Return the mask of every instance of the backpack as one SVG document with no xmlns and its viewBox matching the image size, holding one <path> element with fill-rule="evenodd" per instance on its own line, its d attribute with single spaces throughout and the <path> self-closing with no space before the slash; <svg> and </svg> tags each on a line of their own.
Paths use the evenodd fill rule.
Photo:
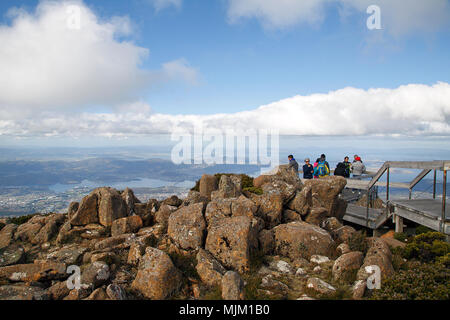
<svg viewBox="0 0 450 320">
<path fill-rule="evenodd" d="M 319 177 L 323 177 L 329 175 L 329 170 L 327 166 L 326 167 L 325 162 L 320 162 L 317 167 L 317 174 Z"/>
<path fill-rule="evenodd" d="M 336 168 L 334 174 L 336 176 L 341 176 L 345 177 L 346 169 L 347 171 L 347 166 L 343 163 L 339 163 Z"/>
</svg>

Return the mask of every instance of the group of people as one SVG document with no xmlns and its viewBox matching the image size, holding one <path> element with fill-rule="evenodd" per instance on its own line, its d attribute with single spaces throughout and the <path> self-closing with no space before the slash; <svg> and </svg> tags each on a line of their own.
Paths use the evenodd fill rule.
<svg viewBox="0 0 450 320">
<path fill-rule="evenodd" d="M 317 179 L 326 177 L 331 175 L 330 164 L 326 160 L 326 155 L 322 154 L 316 161 L 313 165 L 308 157 L 304 160 L 305 164 L 303 167 L 303 179 Z M 339 162 L 334 172 L 334 176 L 341 176 L 346 178 L 350 178 L 350 175 L 353 174 L 353 178 L 360 178 L 366 170 L 366 168 L 361 159 L 358 155 L 354 155 L 354 160 L 351 164 L 348 156 L 345 157 L 343 162 Z M 296 172 L 298 172 L 299 166 L 293 155 L 289 155 L 289 167 L 293 169 Z"/>
</svg>

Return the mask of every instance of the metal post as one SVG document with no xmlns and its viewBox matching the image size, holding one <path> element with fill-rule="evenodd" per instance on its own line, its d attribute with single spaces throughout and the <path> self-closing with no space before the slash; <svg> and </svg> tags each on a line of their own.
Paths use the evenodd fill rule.
<svg viewBox="0 0 450 320">
<path fill-rule="evenodd" d="M 434 176 L 433 191 L 433 199 L 436 199 L 436 187 L 437 175 L 437 171 L 435 168 L 434 172 Z"/>
<path fill-rule="evenodd" d="M 443 188 L 442 203 L 442 207 L 441 226 L 441 232 L 444 233 L 445 233 L 444 226 L 445 228 L 446 213 L 445 215 L 446 207 L 446 192 L 447 174 L 447 170 L 444 169 L 443 174 Z"/>
<path fill-rule="evenodd" d="M 409 200 L 413 199 L 412 198 L 412 190 L 410 187 L 409 192 Z"/>
<path fill-rule="evenodd" d="M 386 193 L 386 200 L 388 203 L 389 199 L 389 191 L 390 175 L 390 169 L 388 166 L 387 171 L 387 178 Z"/>
<path fill-rule="evenodd" d="M 370 188 L 368 189 L 367 190 L 367 201 L 366 205 L 367 203 L 366 214 L 366 227 L 369 227 L 369 202 L 370 204 L 369 194 L 371 190 Z"/>
</svg>

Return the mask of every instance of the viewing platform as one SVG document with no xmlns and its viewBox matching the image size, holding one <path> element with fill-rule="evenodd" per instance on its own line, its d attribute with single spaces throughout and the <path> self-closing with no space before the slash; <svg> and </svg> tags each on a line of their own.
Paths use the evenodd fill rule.
<svg viewBox="0 0 450 320">
<path fill-rule="evenodd" d="M 449 236 L 450 234 L 450 210 L 446 203 L 447 192 L 446 188 L 447 180 L 447 172 L 450 168 L 450 160 L 443 160 L 441 161 L 391 161 L 385 162 L 377 172 L 370 172 L 365 176 L 371 180 L 347 179 L 347 184 L 342 196 L 348 203 L 344 220 L 353 223 L 375 230 L 379 228 L 390 219 L 395 223 L 395 232 L 403 232 L 404 220 L 405 219 L 427 227 L 433 230 L 441 232 Z M 412 192 L 415 186 L 427 176 L 433 171 L 433 199 L 412 199 Z M 411 169 L 418 169 L 422 171 L 409 183 L 397 182 L 390 182 L 392 168 Z M 382 208 L 372 208 L 371 204 L 377 196 L 377 187 L 382 187 L 386 188 L 386 197 L 383 201 Z M 409 199 L 390 199 L 390 188 L 409 189 Z M 437 173 L 442 174 L 442 199 L 437 199 L 436 194 Z M 366 205 L 364 206 L 354 204 L 353 202 L 360 200 L 362 195 L 368 195 Z M 386 177 L 386 182 L 379 181 L 384 174 Z"/>
</svg>

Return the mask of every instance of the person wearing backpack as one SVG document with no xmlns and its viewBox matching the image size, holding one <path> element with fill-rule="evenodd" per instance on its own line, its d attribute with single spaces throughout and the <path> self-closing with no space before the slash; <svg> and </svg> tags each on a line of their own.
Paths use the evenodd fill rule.
<svg viewBox="0 0 450 320">
<path fill-rule="evenodd" d="M 317 168 L 320 161 L 320 158 L 319 158 L 317 159 L 316 160 L 316 161 L 313 166 L 313 171 L 314 179 L 318 179 L 320 177 L 317 175 L 316 168 Z"/>
<path fill-rule="evenodd" d="M 326 156 L 327 155 L 323 154 L 322 153 L 321 158 L 325 163 L 326 167 L 327 165 L 328 171 L 331 171 L 329 164 L 326 160 Z"/>
<path fill-rule="evenodd" d="M 337 165 L 336 170 L 335 168 L 334 175 L 336 176 L 340 176 L 345 177 L 347 167 L 346 166 L 343 162 L 339 162 Z"/>
<path fill-rule="evenodd" d="M 318 176 L 319 179 L 322 178 L 329 176 L 330 172 L 329 168 L 326 164 L 326 162 L 322 157 L 314 171 L 314 175 L 317 176 Z"/>
</svg>

